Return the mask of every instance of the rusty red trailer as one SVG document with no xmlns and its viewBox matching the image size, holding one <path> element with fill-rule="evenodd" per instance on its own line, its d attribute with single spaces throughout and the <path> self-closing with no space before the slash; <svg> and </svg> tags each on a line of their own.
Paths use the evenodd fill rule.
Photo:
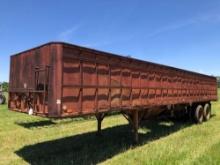
<svg viewBox="0 0 220 165">
<path fill-rule="evenodd" d="M 201 122 L 209 114 L 211 106 L 210 102 L 217 100 L 217 81 L 215 77 L 205 75 L 172 67 L 134 59 L 129 57 L 125 57 L 61 42 L 51 42 L 11 56 L 9 94 L 9 109 L 16 111 L 28 113 L 32 110 L 34 115 L 57 118 L 68 117 L 74 117 L 86 115 L 96 115 L 98 122 L 98 129 L 100 130 L 102 120 L 106 113 L 114 111 L 122 112 L 129 121 L 133 121 L 134 129 L 137 130 L 139 119 L 160 114 L 164 109 L 172 111 L 176 107 L 181 107 L 185 110 L 194 112 L 197 122 Z"/>
</svg>

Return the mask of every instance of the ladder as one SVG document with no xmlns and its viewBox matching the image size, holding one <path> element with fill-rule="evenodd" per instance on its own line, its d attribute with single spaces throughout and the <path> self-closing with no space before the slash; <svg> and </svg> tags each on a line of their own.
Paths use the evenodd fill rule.
<svg viewBox="0 0 220 165">
<path fill-rule="evenodd" d="M 38 105 L 37 104 L 39 98 L 42 97 L 43 97 L 43 104 L 42 102 L 43 108 L 43 113 L 45 113 L 45 107 L 48 103 L 48 94 L 49 82 L 50 66 L 46 65 L 48 66 L 44 66 L 38 67 L 40 66 L 35 67 L 34 73 L 35 73 L 34 77 L 35 81 L 34 99 L 34 109 L 36 109 Z"/>
</svg>

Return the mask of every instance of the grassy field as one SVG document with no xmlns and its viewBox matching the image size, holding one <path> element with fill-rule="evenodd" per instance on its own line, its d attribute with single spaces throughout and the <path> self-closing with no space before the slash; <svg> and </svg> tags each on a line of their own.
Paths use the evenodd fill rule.
<svg viewBox="0 0 220 165">
<path fill-rule="evenodd" d="M 164 121 L 152 121 L 143 123 L 139 131 L 140 141 L 139 145 L 132 145 L 132 135 L 126 120 L 120 115 L 113 116 L 105 118 L 103 122 L 103 133 L 101 137 L 96 137 L 96 120 L 92 118 L 87 120 L 80 118 L 75 119 L 53 120 L 49 120 L 45 118 L 36 117 L 14 112 L 8 111 L 6 105 L 0 106 L 0 164 L 37 164 L 35 165 L 44 164 L 99 164 L 97 163 L 106 164 L 163 164 L 205 164 L 220 164 L 220 101 L 213 103 L 213 116 L 209 121 L 200 125 L 196 125 L 190 122 Z"/>
</svg>

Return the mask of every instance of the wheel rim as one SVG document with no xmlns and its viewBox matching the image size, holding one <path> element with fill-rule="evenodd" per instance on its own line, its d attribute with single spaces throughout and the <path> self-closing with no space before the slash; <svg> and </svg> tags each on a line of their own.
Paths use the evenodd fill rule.
<svg viewBox="0 0 220 165">
<path fill-rule="evenodd" d="M 210 119 L 210 110 L 209 108 L 206 116 L 207 119 Z"/>
<path fill-rule="evenodd" d="M 205 105 L 204 112 L 204 114 L 205 120 L 209 120 L 211 115 L 211 107 L 209 105 Z"/>
<path fill-rule="evenodd" d="M 203 118 L 204 114 L 203 107 L 200 105 L 198 105 L 195 111 L 195 119 L 196 123 L 202 123 L 203 122 Z"/>
<path fill-rule="evenodd" d="M 201 108 L 199 108 L 198 116 L 199 118 L 198 117 L 199 122 L 202 122 L 203 120 L 203 111 L 202 106 Z"/>
</svg>

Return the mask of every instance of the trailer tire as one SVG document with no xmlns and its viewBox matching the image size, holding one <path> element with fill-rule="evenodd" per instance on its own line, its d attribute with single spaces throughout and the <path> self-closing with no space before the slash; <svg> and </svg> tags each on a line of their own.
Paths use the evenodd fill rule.
<svg viewBox="0 0 220 165">
<path fill-rule="evenodd" d="M 211 107 L 209 103 L 206 103 L 204 107 L 203 115 L 204 121 L 208 121 L 210 119 L 211 115 Z"/>
<path fill-rule="evenodd" d="M 0 104 L 4 104 L 6 100 L 5 96 L 4 95 L 0 95 Z"/>
<path fill-rule="evenodd" d="M 203 118 L 204 110 L 202 105 L 198 105 L 195 110 L 194 115 L 195 121 L 197 124 L 201 124 L 203 122 Z"/>
</svg>

